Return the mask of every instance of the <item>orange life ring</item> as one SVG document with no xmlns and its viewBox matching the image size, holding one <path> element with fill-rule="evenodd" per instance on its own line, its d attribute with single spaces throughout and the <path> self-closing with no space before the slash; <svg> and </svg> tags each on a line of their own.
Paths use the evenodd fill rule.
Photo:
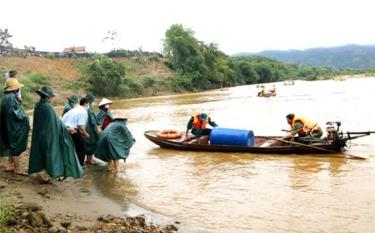
<svg viewBox="0 0 375 233">
<path fill-rule="evenodd" d="M 175 130 L 162 130 L 157 133 L 157 137 L 167 139 L 177 139 L 182 137 L 181 133 Z"/>
</svg>

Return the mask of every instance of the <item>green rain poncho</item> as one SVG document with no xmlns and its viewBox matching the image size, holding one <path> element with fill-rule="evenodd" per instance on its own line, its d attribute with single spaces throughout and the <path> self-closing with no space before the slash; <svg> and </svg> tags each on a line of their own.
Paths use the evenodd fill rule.
<svg viewBox="0 0 375 233">
<path fill-rule="evenodd" d="M 86 127 L 86 130 L 90 136 L 90 139 L 86 141 L 86 154 L 91 155 L 95 153 L 97 146 L 99 138 L 98 131 L 97 133 L 96 129 L 99 125 L 95 114 L 92 109 L 92 107 L 89 107 L 88 111 L 87 109 L 88 115 L 88 119 Z"/>
<path fill-rule="evenodd" d="M 96 113 L 96 116 L 98 123 L 99 126 L 102 126 L 103 123 L 106 115 L 109 117 L 111 122 L 114 120 L 114 119 L 111 113 L 109 112 L 105 112 L 99 109 Z"/>
<path fill-rule="evenodd" d="M 63 123 L 57 116 L 52 105 L 49 100 L 42 98 L 36 105 L 34 111 L 34 117 L 31 150 L 29 160 L 29 174 L 40 172 L 44 170 L 53 178 L 62 177 L 71 177 L 78 178 L 83 176 L 83 170 L 78 160 L 75 150 L 74 144 Z"/>
<path fill-rule="evenodd" d="M 132 135 L 126 126 L 126 120 L 117 120 L 117 119 L 109 125 L 103 132 L 100 137 L 97 150 L 95 154 L 96 158 L 107 162 L 110 160 L 114 160 L 125 159 L 128 157 L 130 149 L 134 142 Z"/>
<path fill-rule="evenodd" d="M 74 103 L 70 102 L 72 101 L 68 101 L 66 102 L 65 102 L 62 115 L 62 117 L 65 113 L 74 108 Z"/>
<path fill-rule="evenodd" d="M 29 124 L 29 118 L 22 106 L 21 102 L 16 95 L 15 92 L 9 92 L 4 95 L 1 103 L 0 114 L 0 156 L 17 156 L 26 150 L 28 139 L 28 135 L 30 127 Z"/>
</svg>

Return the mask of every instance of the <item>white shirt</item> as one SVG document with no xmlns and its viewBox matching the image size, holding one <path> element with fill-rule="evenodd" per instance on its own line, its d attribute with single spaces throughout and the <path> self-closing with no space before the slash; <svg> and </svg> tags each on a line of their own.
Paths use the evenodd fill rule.
<svg viewBox="0 0 375 233">
<path fill-rule="evenodd" d="M 65 113 L 62 119 L 63 122 L 67 127 L 77 129 L 78 127 L 78 125 L 80 125 L 84 127 L 86 126 L 88 120 L 88 116 L 87 109 L 86 109 L 82 106 L 79 105 L 77 106 Z"/>
</svg>

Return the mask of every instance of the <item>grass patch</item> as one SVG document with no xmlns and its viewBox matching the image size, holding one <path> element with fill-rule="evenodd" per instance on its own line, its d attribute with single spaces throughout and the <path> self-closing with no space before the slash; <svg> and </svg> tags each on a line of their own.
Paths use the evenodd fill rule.
<svg viewBox="0 0 375 233">
<path fill-rule="evenodd" d="M 79 81 L 73 81 L 61 80 L 62 82 L 60 83 L 60 87 L 64 89 L 72 90 L 77 91 L 81 89 L 84 89 L 85 87 L 84 83 Z"/>
<path fill-rule="evenodd" d="M 0 199 L 0 231 L 3 232 L 5 231 L 5 228 L 9 219 L 11 218 L 11 206 L 12 202 L 10 200 L 6 199 Z"/>
<path fill-rule="evenodd" d="M 23 104 L 25 108 L 32 108 L 38 100 L 39 99 L 35 92 L 37 90 L 44 86 L 49 86 L 50 84 L 50 78 L 47 76 L 41 74 L 35 73 L 26 73 L 25 76 L 20 82 L 25 85 L 22 89 L 22 92 Z"/>
</svg>

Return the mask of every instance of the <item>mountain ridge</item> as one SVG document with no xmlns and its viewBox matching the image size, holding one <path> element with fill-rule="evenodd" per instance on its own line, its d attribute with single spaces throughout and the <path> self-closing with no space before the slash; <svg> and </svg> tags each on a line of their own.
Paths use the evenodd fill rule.
<svg viewBox="0 0 375 233">
<path fill-rule="evenodd" d="M 347 69 L 362 70 L 375 68 L 375 45 L 366 45 L 348 44 L 348 45 L 329 47 L 324 47 L 310 48 L 302 50 L 293 49 L 287 50 L 267 50 L 256 53 L 250 53 L 244 52 L 238 53 L 232 56 L 247 56 L 256 55 L 274 59 L 284 62 L 303 65 L 307 65 L 315 67 L 323 66 L 326 67 L 332 67 L 342 69 Z"/>
</svg>

